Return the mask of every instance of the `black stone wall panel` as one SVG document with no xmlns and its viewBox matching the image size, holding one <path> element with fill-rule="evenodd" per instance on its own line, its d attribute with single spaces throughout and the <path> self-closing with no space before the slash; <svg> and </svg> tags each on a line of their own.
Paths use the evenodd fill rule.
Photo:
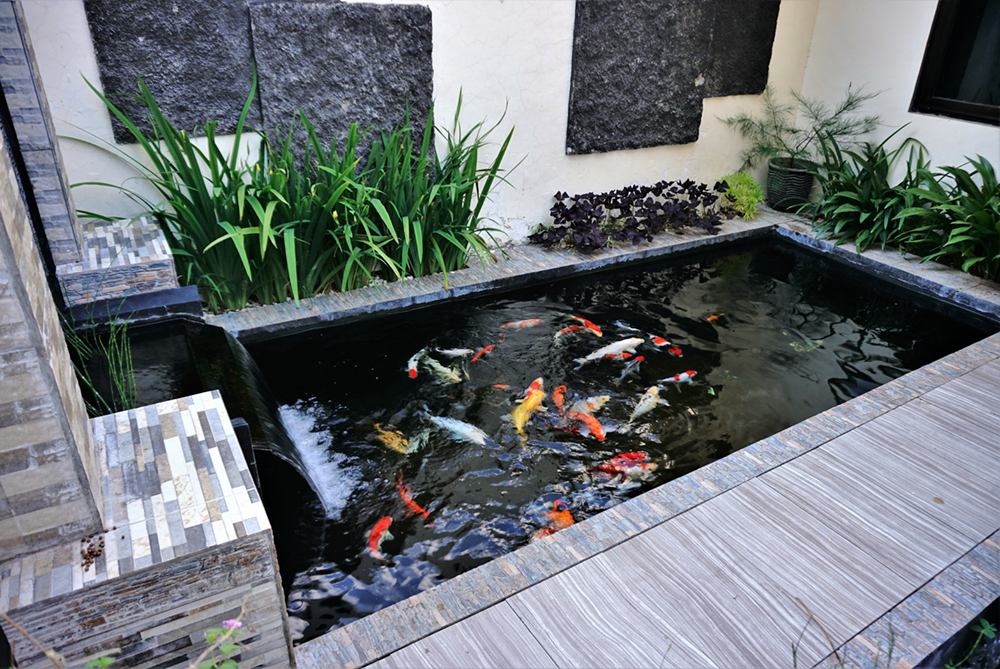
<svg viewBox="0 0 1000 669">
<path fill-rule="evenodd" d="M 761 93 L 766 83 L 780 0 L 577 0 L 567 135 L 567 153 L 590 153 L 688 143 L 698 139 L 703 97 Z"/>
<path fill-rule="evenodd" d="M 769 66 L 776 29 L 780 0 L 714 0 L 715 7 L 710 54 L 705 73 L 704 97 L 757 94 L 762 93 L 767 83 Z"/>
<path fill-rule="evenodd" d="M 142 76 L 168 119 L 179 128 L 191 131 L 211 120 L 218 120 L 217 134 L 233 133 L 251 87 L 253 69 L 246 0 L 84 0 L 104 90 L 107 95 L 132 94 L 137 92 L 136 76 Z M 110 98 L 143 130 L 149 131 L 144 105 L 124 98 Z M 120 143 L 135 142 L 125 126 L 112 117 L 115 139 Z M 260 127 L 260 106 L 256 101 L 246 123 L 251 127 Z"/>
<path fill-rule="evenodd" d="M 265 130 L 286 131 L 299 110 L 303 111 L 324 144 L 346 136 L 352 122 L 362 129 L 372 125 L 390 130 L 401 120 L 407 102 L 410 106 L 411 122 L 419 138 L 431 108 L 433 83 L 431 10 L 425 6 L 322 2 L 275 1 L 250 3 L 253 46 L 259 73 Z M 361 146 L 370 145 L 372 135 Z"/>
<path fill-rule="evenodd" d="M 702 94 L 697 82 L 709 46 L 711 6 L 703 0 L 577 0 L 566 153 L 588 153 L 694 142 L 698 136 L 702 106 Z"/>
</svg>

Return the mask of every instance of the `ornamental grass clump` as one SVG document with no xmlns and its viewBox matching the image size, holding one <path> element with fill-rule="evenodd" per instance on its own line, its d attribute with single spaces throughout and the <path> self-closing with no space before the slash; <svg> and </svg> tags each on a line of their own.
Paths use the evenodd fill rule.
<svg viewBox="0 0 1000 669">
<path fill-rule="evenodd" d="M 484 236 L 496 245 L 495 233 L 501 233 L 498 229 L 484 226 L 483 208 L 497 180 L 504 181 L 501 165 L 514 131 L 508 133 L 493 161 L 485 167 L 479 167 L 479 157 L 488 137 L 502 121 L 484 131 L 482 121 L 463 133 L 459 122 L 462 100 L 460 94 L 451 130 L 436 128 L 446 140 L 447 149 L 441 159 L 433 147 L 433 109 L 424 127 L 419 146 L 415 145 L 408 108 L 401 124 L 391 132 L 382 131 L 373 145 L 360 179 L 372 190 L 370 219 L 381 224 L 380 232 L 394 241 L 386 249 L 401 275 L 421 276 L 437 272 L 446 273 L 466 266 L 470 253 L 475 253 L 483 261 L 492 256 Z"/>
<path fill-rule="evenodd" d="M 643 241 L 652 241 L 654 235 L 668 228 L 678 231 L 686 227 L 700 229 L 716 235 L 720 222 L 731 215 L 720 212 L 719 195 L 726 187 L 719 181 L 713 187 L 690 180 L 679 181 L 661 181 L 652 185 L 633 185 L 601 194 L 588 193 L 571 196 L 562 192 L 555 194 L 555 202 L 550 211 L 553 221 L 552 225 L 542 226 L 528 238 L 530 242 L 539 244 L 548 249 L 556 245 L 565 248 L 576 248 L 580 253 L 588 254 L 617 242 L 628 242 L 635 245 Z"/>
<path fill-rule="evenodd" d="M 460 97 L 452 131 L 440 130 L 448 144 L 442 159 L 433 149 L 433 116 L 428 118 L 419 150 L 412 143 L 408 111 L 396 131 L 379 134 L 363 170 L 354 152 L 362 133 L 352 124 L 342 154 L 336 151 L 336 139 L 325 146 L 306 117 L 301 112 L 284 137 L 261 136 L 259 155 L 251 165 L 237 157 L 245 122 L 256 88 L 256 76 L 236 126 L 233 148 L 227 157 L 217 143 L 214 120 L 203 127 L 207 149 L 202 150 L 186 131 L 176 129 L 164 115 L 141 77 L 138 99 L 145 105 L 153 131 L 148 137 L 111 102 L 91 85 L 92 89 L 137 140 L 153 167 L 118 151 L 163 198 L 157 204 L 126 188 L 104 183 L 76 184 L 118 188 L 157 220 L 173 253 L 181 282 L 196 285 L 213 312 L 312 296 L 331 290 L 345 291 L 364 286 L 376 279 L 395 280 L 465 267 L 472 252 L 484 261 L 491 256 L 484 236 L 494 243 L 497 229 L 484 226 L 483 207 L 502 171 L 501 164 L 513 133 L 511 129 L 493 162 L 481 168 L 478 161 L 490 130 L 482 132 L 482 122 L 464 134 L 459 127 Z M 113 219 L 89 212 L 80 214 L 109 221 Z"/>
</svg>

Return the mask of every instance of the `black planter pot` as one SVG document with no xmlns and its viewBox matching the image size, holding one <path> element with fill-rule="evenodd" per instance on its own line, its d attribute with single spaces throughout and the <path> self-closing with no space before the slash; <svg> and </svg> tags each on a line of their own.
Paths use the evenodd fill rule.
<svg viewBox="0 0 1000 669">
<path fill-rule="evenodd" d="M 815 169 L 816 165 L 810 161 L 796 161 L 796 167 L 789 167 L 789 158 L 777 158 L 768 161 L 767 191 L 766 200 L 768 205 L 777 211 L 795 211 L 798 206 L 807 200 L 813 185 L 814 177 L 811 171 Z"/>
</svg>

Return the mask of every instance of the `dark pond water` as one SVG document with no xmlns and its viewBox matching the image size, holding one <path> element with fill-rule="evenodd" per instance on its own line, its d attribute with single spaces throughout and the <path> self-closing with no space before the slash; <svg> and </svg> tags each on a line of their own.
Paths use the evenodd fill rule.
<svg viewBox="0 0 1000 669">
<path fill-rule="evenodd" d="M 403 599 L 528 543 L 536 535 L 592 516 L 967 345 L 998 329 L 967 314 L 951 313 L 895 290 L 877 291 L 879 281 L 784 245 L 766 244 L 719 252 L 712 256 L 565 281 L 533 289 L 288 337 L 249 347 L 281 405 L 281 415 L 319 487 L 326 513 L 321 533 L 312 521 L 272 518 L 272 524 L 297 527 L 285 539 L 283 577 L 291 582 L 289 608 L 297 638 L 311 638 Z M 607 396 L 606 405 L 591 413 L 605 434 L 602 441 L 586 425 L 591 418 L 561 416 L 551 395 L 558 386 L 566 386 L 565 410 L 581 399 Z M 544 402 L 519 433 L 510 417 L 531 383 L 543 378 Z M 642 339 L 629 360 L 603 358 L 581 366 L 576 360 L 629 337 Z M 439 423 L 441 417 L 460 421 L 485 433 L 483 444 L 463 439 Z M 631 420 L 644 393 L 656 384 L 663 402 Z M 436 349 L 480 349 L 495 348 L 475 362 L 438 353 Z M 581 323 L 570 316 L 587 319 L 603 330 L 600 339 L 585 330 L 556 337 L 560 330 Z M 373 553 L 369 546 L 374 526 L 391 517 L 390 534 Z M 425 348 L 415 380 L 406 372 L 409 359 Z M 411 453 L 396 452 L 382 443 L 402 436 Z M 454 370 L 458 382 L 446 382 L 432 368 L 434 364 Z M 400 488 L 428 515 L 410 513 Z M 663 381 L 689 371 L 697 372 L 687 383 Z M 534 327 L 502 327 L 507 323 L 536 320 Z M 624 377 L 625 365 L 640 356 L 645 358 Z M 653 346 L 653 337 L 668 339 L 671 345 Z"/>
</svg>

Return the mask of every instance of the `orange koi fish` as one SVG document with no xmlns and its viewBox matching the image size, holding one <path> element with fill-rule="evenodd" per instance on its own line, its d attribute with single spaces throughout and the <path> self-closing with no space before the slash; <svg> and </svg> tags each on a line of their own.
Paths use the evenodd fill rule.
<svg viewBox="0 0 1000 669">
<path fill-rule="evenodd" d="M 552 399 L 561 416 L 564 415 L 564 405 L 566 397 L 567 387 L 564 385 L 560 385 L 552 392 Z"/>
<path fill-rule="evenodd" d="M 603 428 L 598 420 L 593 416 L 589 414 L 577 411 L 571 411 L 566 414 L 571 419 L 576 420 L 584 424 L 590 431 L 593 436 L 600 441 L 604 441 L 605 435 Z"/>
<path fill-rule="evenodd" d="M 685 383 L 690 382 L 693 377 L 698 373 L 693 370 L 688 370 L 672 377 L 666 379 L 662 379 L 657 383 Z"/>
<path fill-rule="evenodd" d="M 501 329 L 506 328 L 510 328 L 521 329 L 533 327 L 541 324 L 542 320 L 537 318 L 535 319 L 529 319 L 505 324 L 501 326 Z"/>
<path fill-rule="evenodd" d="M 593 332 L 596 336 L 601 337 L 602 335 L 602 329 L 587 319 L 575 316 L 569 315 L 568 317 L 581 323 L 587 329 Z"/>
<path fill-rule="evenodd" d="M 396 487 L 407 509 L 407 514 L 418 514 L 423 516 L 426 521 L 429 517 L 429 512 L 421 507 L 412 499 L 410 487 L 403 484 L 401 477 L 397 477 L 396 483 Z"/>
<path fill-rule="evenodd" d="M 475 362 L 482 357 L 492 352 L 496 345 L 488 345 L 477 352 L 474 356 L 470 361 L 470 363 Z"/>
<path fill-rule="evenodd" d="M 725 312 L 711 316 L 709 316 L 706 320 L 709 322 L 713 322 L 722 317 L 726 315 Z"/>
<path fill-rule="evenodd" d="M 392 518 L 388 516 L 383 516 L 376 524 L 371 531 L 368 544 L 368 549 L 371 555 L 376 559 L 382 560 L 384 557 L 380 552 L 381 546 L 384 540 L 394 538 L 388 529 L 392 522 Z"/>
<path fill-rule="evenodd" d="M 494 384 L 493 387 L 501 389 L 506 389 L 510 388 L 510 386 L 506 384 Z"/>
<path fill-rule="evenodd" d="M 553 534 L 574 524 L 575 522 L 567 505 L 560 499 L 553 503 L 552 511 L 544 512 L 544 515 L 550 519 L 548 526 L 535 532 L 532 538 L 536 539 Z M 559 510 L 559 505 L 562 505 L 563 510 Z"/>
<path fill-rule="evenodd" d="M 606 359 L 627 360 L 633 356 L 633 354 L 628 352 L 622 352 L 618 353 L 613 353 L 602 356 Z"/>
</svg>

